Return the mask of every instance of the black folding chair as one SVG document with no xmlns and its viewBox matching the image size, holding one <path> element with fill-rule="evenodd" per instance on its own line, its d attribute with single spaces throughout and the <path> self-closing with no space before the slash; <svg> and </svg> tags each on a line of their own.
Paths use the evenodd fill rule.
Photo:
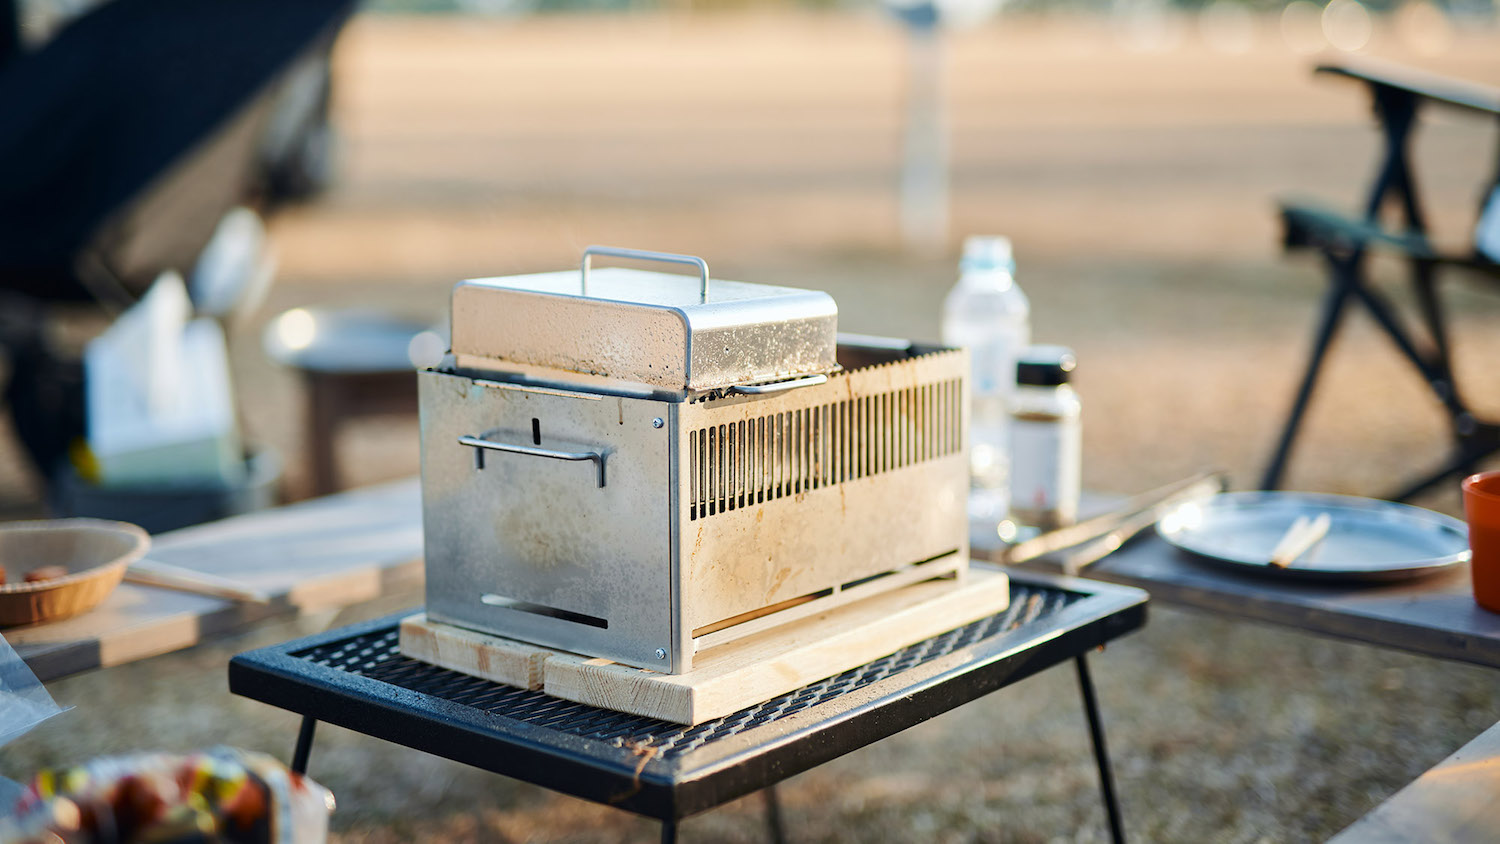
<svg viewBox="0 0 1500 844">
<path fill-rule="evenodd" d="M 1297 201 L 1281 204 L 1287 250 L 1317 249 L 1327 265 L 1329 282 L 1306 371 L 1261 485 L 1266 490 L 1280 486 L 1292 446 L 1327 352 L 1347 308 L 1362 304 L 1399 351 L 1419 372 L 1449 416 L 1453 448 L 1447 463 L 1388 495 L 1391 500 L 1406 500 L 1456 475 L 1472 472 L 1483 459 L 1500 451 L 1500 425 L 1478 419 L 1463 398 L 1454 380 L 1447 321 L 1436 287 L 1438 268 L 1449 267 L 1492 281 L 1500 281 L 1500 265 L 1474 250 L 1468 254 L 1447 254 L 1433 247 L 1417 192 L 1410 156 L 1410 140 L 1421 106 L 1430 103 L 1492 118 L 1500 117 L 1500 89 L 1460 82 L 1388 65 L 1320 65 L 1316 71 L 1362 81 L 1371 93 L 1376 118 L 1384 137 L 1384 156 L 1368 194 L 1363 217 L 1353 217 L 1312 203 Z M 1390 300 L 1367 281 L 1365 256 L 1373 249 L 1389 250 L 1407 259 L 1423 337 L 1415 336 Z M 1380 213 L 1392 203 L 1400 213 L 1400 228 L 1383 226 Z M 1499 165 L 1481 193 L 1482 204 L 1500 184 Z"/>
</svg>

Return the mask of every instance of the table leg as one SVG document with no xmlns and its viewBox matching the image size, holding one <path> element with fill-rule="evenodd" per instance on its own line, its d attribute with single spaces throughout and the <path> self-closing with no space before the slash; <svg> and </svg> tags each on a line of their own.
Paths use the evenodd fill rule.
<svg viewBox="0 0 1500 844">
<path fill-rule="evenodd" d="M 1110 828 L 1112 841 L 1122 844 L 1125 840 L 1119 807 L 1115 791 L 1104 731 L 1099 714 L 1095 694 L 1085 656 L 1080 654 L 1075 660 L 1080 688 L 1084 703 L 1099 775 L 1102 795 Z"/>
<path fill-rule="evenodd" d="M 773 844 L 786 844 L 787 840 L 784 821 L 775 784 L 762 790 L 765 802 L 769 837 Z"/>
<path fill-rule="evenodd" d="M 1346 304 L 1358 282 L 1359 257 L 1328 257 L 1330 286 L 1325 296 L 1311 354 L 1291 409 L 1285 422 L 1272 458 L 1266 469 L 1260 484 L 1260 489 L 1273 490 L 1279 488 L 1292 445 L 1306 411 L 1323 362 L 1339 326 Z"/>
<path fill-rule="evenodd" d="M 339 490 L 339 475 L 336 459 L 337 435 L 340 418 L 346 409 L 343 394 L 343 384 L 337 376 L 326 377 L 313 373 L 306 373 L 303 379 L 306 404 L 305 445 L 311 469 L 312 496 L 324 496 Z"/>
<path fill-rule="evenodd" d="M 306 774 L 312 742 L 314 737 L 314 731 L 317 721 L 312 716 L 304 716 L 300 728 L 294 753 L 291 769 L 298 774 Z"/>
<path fill-rule="evenodd" d="M 1457 442 L 1447 463 L 1440 468 L 1398 490 L 1381 496 L 1392 501 L 1406 501 L 1429 489 L 1480 470 L 1478 464 L 1493 454 L 1500 452 L 1500 426 L 1490 423 L 1478 422 L 1466 413 L 1465 416 L 1455 420 L 1455 431 L 1462 430 L 1460 426 L 1468 424 L 1470 432 L 1466 435 L 1454 435 Z"/>
<path fill-rule="evenodd" d="M 676 844 L 678 822 L 675 820 L 663 820 L 661 831 L 661 844 Z"/>
</svg>

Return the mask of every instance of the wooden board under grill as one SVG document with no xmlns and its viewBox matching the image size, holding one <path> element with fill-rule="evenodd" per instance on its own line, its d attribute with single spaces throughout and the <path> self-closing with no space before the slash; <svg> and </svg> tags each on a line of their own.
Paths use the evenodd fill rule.
<svg viewBox="0 0 1500 844">
<path fill-rule="evenodd" d="M 1010 583 L 1004 573 L 988 567 L 973 567 L 965 578 L 922 582 L 847 605 L 696 654 L 692 671 L 674 675 L 643 670 L 601 659 L 570 654 L 428 621 L 423 614 L 410 617 L 401 622 L 400 651 L 409 657 L 509 685 L 542 690 L 555 697 L 685 724 L 694 724 L 724 716 L 887 655 L 902 648 L 1007 609 Z"/>
</svg>

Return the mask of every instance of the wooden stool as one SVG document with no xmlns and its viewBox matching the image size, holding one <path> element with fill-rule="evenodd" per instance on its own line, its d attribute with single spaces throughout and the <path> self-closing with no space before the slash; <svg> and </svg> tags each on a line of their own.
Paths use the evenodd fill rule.
<svg viewBox="0 0 1500 844">
<path fill-rule="evenodd" d="M 432 330 L 429 326 L 387 314 L 367 310 L 295 308 L 278 316 L 266 327 L 262 345 L 269 358 L 300 373 L 306 397 L 305 440 L 311 465 L 312 495 L 330 494 L 341 489 L 335 457 L 335 438 L 340 425 L 348 419 L 380 415 L 415 415 L 418 409 L 415 370 L 409 350 L 415 337 Z"/>
</svg>

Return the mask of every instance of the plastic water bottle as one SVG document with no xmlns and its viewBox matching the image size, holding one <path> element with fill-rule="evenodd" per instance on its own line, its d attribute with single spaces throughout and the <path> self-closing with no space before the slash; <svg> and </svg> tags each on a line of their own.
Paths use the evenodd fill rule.
<svg viewBox="0 0 1500 844">
<path fill-rule="evenodd" d="M 972 236 L 966 239 L 959 281 L 945 299 L 942 333 L 944 343 L 969 348 L 972 368 L 970 442 L 971 484 L 969 511 L 971 518 L 997 521 L 1006 517 L 1009 507 L 1009 460 L 1008 437 L 1009 402 L 1014 392 L 1017 360 L 1030 344 L 1029 301 L 1014 280 L 1014 263 L 1010 241 L 1006 237 Z"/>
</svg>

